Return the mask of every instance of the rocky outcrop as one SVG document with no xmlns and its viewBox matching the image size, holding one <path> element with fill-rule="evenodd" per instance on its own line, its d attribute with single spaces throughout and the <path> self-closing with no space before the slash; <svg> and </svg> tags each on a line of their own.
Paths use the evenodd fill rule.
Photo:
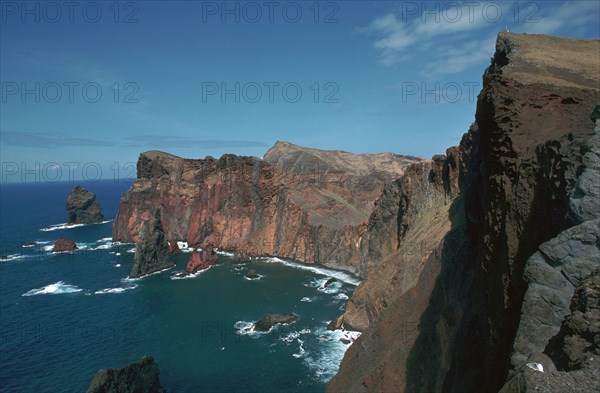
<svg viewBox="0 0 600 393">
<path fill-rule="evenodd" d="M 518 367 L 512 377 L 499 392 L 504 393 L 518 393 L 531 391 L 542 392 L 600 392 L 600 269 L 596 271 L 582 282 L 576 290 L 570 305 L 570 314 L 563 320 L 559 333 L 551 339 L 545 350 L 553 359 L 544 354 L 538 355 L 546 358 L 546 364 L 541 363 L 543 372 L 533 371 L 531 367 L 524 365 Z M 530 356 L 526 364 L 540 361 Z"/>
<path fill-rule="evenodd" d="M 135 362 L 121 368 L 114 368 L 102 369 L 97 372 L 93 378 L 89 387 L 86 393 L 165 393 L 166 391 L 161 387 L 159 379 L 159 368 L 152 357 L 143 357 L 139 362 Z"/>
<path fill-rule="evenodd" d="M 600 268 L 582 282 L 576 291 L 570 306 L 571 313 L 563 320 L 560 331 L 549 343 L 545 350 L 554 360 L 557 367 L 561 370 L 569 371 L 583 368 L 591 359 L 600 356 Z M 596 380 L 600 384 L 600 377 Z M 600 369 L 596 369 L 599 374 Z"/>
<path fill-rule="evenodd" d="M 217 260 L 217 254 L 211 247 L 206 247 L 200 251 L 194 249 L 187 264 L 185 272 L 187 274 L 191 274 L 207 269 L 212 266 L 216 264 Z"/>
<path fill-rule="evenodd" d="M 162 225 L 160 209 L 155 209 L 152 215 L 145 220 L 139 235 L 138 241 L 135 248 L 134 263 L 130 275 L 131 278 L 136 278 L 176 266 L 172 261 L 168 243 L 165 237 Z"/>
<path fill-rule="evenodd" d="M 587 146 L 594 133 L 589 114 L 599 100 L 599 42 L 502 33 L 498 37 L 496 53 L 484 77 L 484 85 L 477 102 L 476 121 L 462 140 L 453 167 L 459 173 L 440 172 L 447 177 L 440 184 L 458 184 L 459 193 L 449 195 L 449 207 L 436 201 L 444 194 L 432 191 L 431 207 L 420 207 L 419 192 L 404 197 L 404 189 L 429 184 L 404 175 L 405 185 L 399 181 L 385 190 L 369 221 L 369 230 L 362 235 L 372 246 L 360 267 L 367 275 L 347 305 L 341 325 L 364 327 L 364 333 L 346 352 L 338 373 L 330 382 L 328 391 L 499 391 L 509 374 L 511 358 L 524 362 L 533 354 L 543 352 L 545 343 L 557 333 L 571 301 L 569 292 L 585 278 L 586 270 L 598 262 L 597 223 L 576 217 L 594 210 L 595 174 L 585 181 L 586 161 L 595 162 Z M 521 322 L 529 335 L 544 336 L 520 356 L 511 349 L 527 341 L 516 337 Z M 542 318 L 553 326 L 526 330 L 527 318 L 535 317 L 536 304 L 544 309 Z M 427 246 L 411 259 L 406 246 L 408 236 L 424 239 Z M 536 284 L 542 283 L 554 290 L 535 294 Z M 433 211 L 438 211 L 438 219 L 420 218 Z M 530 302 L 526 300 L 529 289 L 533 290 Z"/>
<path fill-rule="evenodd" d="M 256 279 L 260 277 L 254 269 L 250 269 L 250 270 L 246 272 L 245 277 L 249 279 Z"/>
<path fill-rule="evenodd" d="M 328 263 L 357 267 L 362 262 L 360 239 L 378 196 L 386 183 L 400 176 L 405 168 L 420 159 L 390 154 L 360 155 L 336 151 L 324 151 L 304 148 L 287 143 L 279 142 L 268 151 L 263 159 L 225 155 L 218 160 L 210 157 L 200 160 L 183 159 L 166 153 L 152 151 L 141 154 L 138 163 L 138 178 L 131 188 L 122 198 L 118 214 L 113 227 L 113 240 L 137 241 L 142 224 L 149 216 L 154 206 L 162 206 L 162 219 L 167 240 L 184 240 L 193 245 L 203 246 L 208 245 L 252 256 L 281 256 L 312 263 Z"/>
<path fill-rule="evenodd" d="M 90 224 L 102 222 L 105 220 L 100 206 L 96 199 L 96 195 L 93 193 L 86 190 L 80 186 L 76 186 L 69 194 L 66 205 L 69 224 Z"/>
<path fill-rule="evenodd" d="M 254 330 L 260 332 L 267 332 L 271 330 L 271 328 L 278 324 L 290 324 L 298 320 L 298 316 L 291 314 L 266 314 L 258 320 L 254 325 Z"/>
<path fill-rule="evenodd" d="M 77 249 L 77 246 L 75 242 L 71 240 L 62 238 L 58 238 L 60 239 L 57 239 L 52 250 L 52 252 L 58 252 L 73 251 Z"/>
</svg>

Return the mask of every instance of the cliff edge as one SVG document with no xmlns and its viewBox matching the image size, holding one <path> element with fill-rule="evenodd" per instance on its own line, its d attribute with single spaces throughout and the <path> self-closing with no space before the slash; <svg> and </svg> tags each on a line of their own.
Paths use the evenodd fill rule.
<svg viewBox="0 0 600 393">
<path fill-rule="evenodd" d="M 363 238 L 377 236 L 380 254 L 371 253 L 366 265 L 366 278 L 350 300 L 341 321 L 368 321 L 363 334 L 346 352 L 338 373 L 329 383 L 330 392 L 403 391 L 498 391 L 524 361 L 545 347 L 559 331 L 564 316 L 568 314 L 574 289 L 600 262 L 597 238 L 598 222 L 579 216 L 596 208 L 592 203 L 600 185 L 597 174 L 584 175 L 594 160 L 593 149 L 595 105 L 600 101 L 600 42 L 521 34 L 502 33 L 498 36 L 495 54 L 483 77 L 483 88 L 478 97 L 475 122 L 463 137 L 456 153 L 439 158 L 447 169 L 428 173 L 440 173 L 445 190 L 431 193 L 417 191 L 434 184 L 435 176 L 414 177 L 414 166 L 390 189 L 380 212 L 374 211 L 370 220 L 388 221 L 388 225 L 373 225 Z M 521 345 L 540 333 L 540 324 L 526 322 L 532 316 L 535 321 L 549 321 L 533 346 Z M 413 237 L 428 246 L 420 249 L 418 258 L 411 257 Z M 433 194 L 432 204 L 422 204 L 420 197 Z M 530 262 L 539 249 L 541 262 L 537 264 Z M 544 303 L 543 316 L 533 314 Z M 437 216 L 421 219 L 430 212 L 436 212 Z M 546 286 L 536 292 L 536 282 Z M 458 192 L 447 188 L 458 183 Z"/>
</svg>

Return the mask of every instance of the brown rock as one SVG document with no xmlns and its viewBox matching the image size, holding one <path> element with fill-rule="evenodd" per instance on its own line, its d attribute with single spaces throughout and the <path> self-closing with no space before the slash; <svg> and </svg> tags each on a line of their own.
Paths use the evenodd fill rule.
<svg viewBox="0 0 600 393">
<path fill-rule="evenodd" d="M 171 255 L 175 255 L 181 252 L 181 251 L 178 245 L 177 241 L 169 241 L 169 250 Z"/>
<path fill-rule="evenodd" d="M 195 248 L 191 255 L 186 268 L 185 273 L 190 274 L 195 273 L 208 268 L 216 264 L 217 260 L 217 254 L 211 247 L 206 247 L 200 251 Z"/>
<path fill-rule="evenodd" d="M 71 240 L 66 239 L 62 238 L 60 238 L 56 240 L 54 247 L 53 246 L 52 252 L 57 252 L 72 251 L 77 249 L 77 247 L 76 243 Z"/>
</svg>

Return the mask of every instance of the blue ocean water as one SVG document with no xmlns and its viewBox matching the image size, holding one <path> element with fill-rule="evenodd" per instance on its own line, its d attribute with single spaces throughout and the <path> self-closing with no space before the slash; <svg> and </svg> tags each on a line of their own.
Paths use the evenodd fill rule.
<svg viewBox="0 0 600 393">
<path fill-rule="evenodd" d="M 92 183 L 66 183 L 0 184 L 0 254 L 7 257 L 0 262 L 0 392 L 84 392 L 98 368 L 119 367 L 148 355 L 152 355 L 160 366 L 162 384 L 170 392 L 319 392 L 325 390 L 326 383 L 336 371 L 347 345 L 339 340 L 344 333 L 327 331 L 326 324 L 339 313 L 358 281 L 348 274 L 275 259 L 255 259 L 239 265 L 230 263 L 226 255 L 219 255 L 220 264 L 192 278 L 172 279 L 184 268 L 190 253 L 180 253 L 174 258 L 177 265 L 174 269 L 138 280 L 127 280 L 133 261 L 132 244 L 114 244 L 110 241 L 112 221 L 102 224 L 66 228 L 66 199 L 70 190 L 78 184 L 95 193 L 108 221 L 115 217 L 120 196 L 131 183 L 100 181 Z M 258 334 L 246 331 L 252 322 L 269 312 L 294 313 L 301 317 L 295 324 L 277 327 L 267 334 Z M 53 254 L 48 250 L 59 236 L 74 240 L 81 249 L 75 252 Z M 262 278 L 249 281 L 243 276 L 248 269 L 255 269 Z M 323 283 L 332 276 L 338 279 L 325 289 Z M 36 246 L 23 247 L 24 243 L 36 241 Z"/>
</svg>

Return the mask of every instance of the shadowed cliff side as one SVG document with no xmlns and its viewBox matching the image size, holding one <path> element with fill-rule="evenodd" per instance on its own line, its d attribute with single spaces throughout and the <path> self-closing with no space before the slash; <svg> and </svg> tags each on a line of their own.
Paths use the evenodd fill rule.
<svg viewBox="0 0 600 393">
<path fill-rule="evenodd" d="M 450 221 L 452 230 L 443 235 L 434 252 L 426 252 L 427 261 L 413 287 L 389 296 L 377 296 L 387 304 L 374 317 L 365 332 L 346 352 L 338 373 L 329 384 L 328 390 L 334 392 L 359 391 L 415 391 L 498 392 L 508 375 L 513 344 L 522 315 L 521 308 L 528 284 L 523 278 L 526 261 L 541 245 L 577 223 L 570 212 L 569 205 L 578 179 L 582 173 L 586 142 L 594 135 L 590 114 L 599 100 L 600 76 L 599 42 L 507 33 L 498 35 L 496 53 L 484 76 L 484 87 L 478 98 L 475 124 L 461 141 L 459 157 L 460 197 L 455 200 L 445 219 Z M 360 287 L 377 286 L 382 277 L 413 268 L 405 255 L 386 254 L 385 248 L 380 260 L 368 260 L 367 278 Z M 345 312 L 355 303 L 376 293 L 362 294 L 359 287 Z M 386 233 L 393 250 L 398 235 L 392 225 Z M 385 266 L 384 271 L 372 276 L 370 266 Z M 400 230 L 410 233 L 411 225 Z M 368 303 L 377 304 L 377 299 L 370 299 Z"/>
</svg>

